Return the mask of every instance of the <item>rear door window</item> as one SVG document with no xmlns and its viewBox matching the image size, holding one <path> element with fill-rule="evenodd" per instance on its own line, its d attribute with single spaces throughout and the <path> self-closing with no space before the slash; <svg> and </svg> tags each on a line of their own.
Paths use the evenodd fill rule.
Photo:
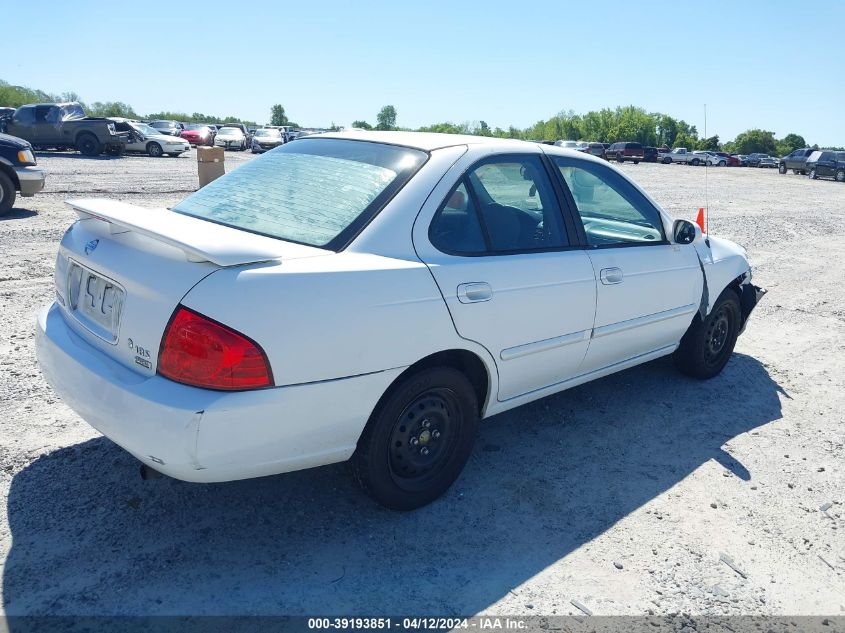
<svg viewBox="0 0 845 633">
<path fill-rule="evenodd" d="M 497 156 L 471 168 L 436 214 L 429 231 L 429 236 L 433 245 L 443 252 L 460 255 L 519 253 L 555 249 L 568 245 L 561 212 L 547 172 L 539 156 L 531 155 Z"/>
<path fill-rule="evenodd" d="M 433 245 L 439 250 L 448 254 L 463 255 L 471 255 L 482 254 L 487 250 L 487 246 L 478 216 L 476 207 L 469 195 L 465 180 L 462 180 L 447 198 L 433 219 L 429 232 L 429 238 Z"/>
</svg>

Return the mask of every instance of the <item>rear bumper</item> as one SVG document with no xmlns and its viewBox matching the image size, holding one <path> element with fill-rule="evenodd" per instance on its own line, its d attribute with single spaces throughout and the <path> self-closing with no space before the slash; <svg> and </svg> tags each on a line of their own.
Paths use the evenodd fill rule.
<svg viewBox="0 0 845 633">
<path fill-rule="evenodd" d="M 245 392 L 216 392 L 183 385 L 158 376 L 144 377 L 124 367 L 88 344 L 70 328 L 55 303 L 38 314 L 36 330 L 37 358 L 46 379 L 63 401 L 91 425 L 151 468 L 177 479 L 196 482 L 229 481 L 286 472 L 349 459 L 377 401 L 402 369 L 398 369 L 350 378 Z"/>
<path fill-rule="evenodd" d="M 35 166 L 29 166 L 25 167 L 16 167 L 15 172 L 20 184 L 20 194 L 24 197 L 30 197 L 43 190 L 46 181 L 47 173 L 45 169 Z"/>
</svg>

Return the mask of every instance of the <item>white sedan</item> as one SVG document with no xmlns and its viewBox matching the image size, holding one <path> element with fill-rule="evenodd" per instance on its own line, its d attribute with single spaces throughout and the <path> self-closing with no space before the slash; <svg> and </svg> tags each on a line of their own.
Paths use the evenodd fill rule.
<svg viewBox="0 0 845 633">
<path fill-rule="evenodd" d="M 414 509 L 440 496 L 459 475 L 471 451 L 479 420 L 571 387 L 670 354 L 682 372 L 704 379 L 721 372 L 762 291 L 753 285 L 745 250 L 729 241 L 708 236 L 687 220 L 674 221 L 640 188 L 609 163 L 580 152 L 527 142 L 441 134 L 350 132 L 307 137 L 258 157 L 191 195 L 171 209 L 152 210 L 110 200 L 71 200 L 79 218 L 61 240 L 55 273 L 56 301 L 38 316 L 37 345 L 40 367 L 55 391 L 90 424 L 142 461 L 143 469 L 198 483 L 255 477 L 350 460 L 357 480 L 374 499 L 391 508 Z"/>
<path fill-rule="evenodd" d="M 160 157 L 165 154 L 176 157 L 190 150 L 190 144 L 183 139 L 162 133 L 149 125 L 128 119 L 114 117 L 109 119 L 115 123 L 115 127 L 118 132 L 130 132 L 130 139 L 127 143 L 126 152 L 136 152 L 145 153 L 153 157 Z"/>
<path fill-rule="evenodd" d="M 222 147 L 225 149 L 237 149 L 243 152 L 247 147 L 247 140 L 242 130 L 238 128 L 225 126 L 219 129 L 214 141 L 214 146 Z"/>
</svg>

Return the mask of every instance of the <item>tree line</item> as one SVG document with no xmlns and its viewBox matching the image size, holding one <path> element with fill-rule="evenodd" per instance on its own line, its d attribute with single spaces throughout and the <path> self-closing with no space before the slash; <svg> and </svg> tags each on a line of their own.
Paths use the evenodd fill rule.
<svg viewBox="0 0 845 633">
<path fill-rule="evenodd" d="M 743 131 L 733 140 L 722 142 L 718 135 L 701 138 L 696 126 L 664 113 L 649 112 L 642 108 L 630 105 L 578 114 L 573 111 L 563 111 L 546 120 L 541 120 L 526 128 L 508 127 L 491 127 L 483 120 L 460 123 L 446 122 L 420 127 L 413 131 L 461 134 L 540 141 L 570 140 L 609 143 L 620 141 L 638 142 L 646 146 L 669 148 L 683 147 L 692 150 L 710 150 L 741 154 L 760 153 L 782 156 L 800 148 L 810 147 L 804 137 L 791 132 L 778 140 L 773 132 L 756 128 Z M 374 127 L 361 120 L 352 122 L 353 127 L 384 130 L 403 129 L 396 124 L 397 113 L 395 106 L 384 106 L 377 116 L 378 124 Z"/>
<path fill-rule="evenodd" d="M 651 112 L 633 105 L 609 108 L 578 114 L 571 110 L 562 111 L 546 120 L 541 120 L 526 128 L 508 127 L 492 127 L 482 120 L 461 123 L 443 122 L 412 129 L 398 126 L 396 106 L 386 105 L 376 114 L 376 124 L 372 125 L 363 119 L 352 122 L 353 127 L 370 130 L 401 130 L 476 135 L 527 140 L 571 140 L 610 143 L 618 141 L 638 142 L 648 146 L 673 148 L 682 147 L 692 150 L 716 150 L 745 154 L 757 152 L 775 155 L 785 155 L 796 149 L 810 146 L 802 135 L 791 133 L 776 139 L 774 132 L 756 128 L 743 131 L 733 140 L 722 142 L 717 134 L 702 139 L 695 125 L 663 113 Z M 75 92 L 54 94 L 19 86 L 13 86 L 0 79 L 0 106 L 18 107 L 27 103 L 76 101 L 80 102 L 89 116 L 102 117 L 110 116 L 138 119 L 163 119 L 187 122 L 240 123 L 253 126 L 257 123 L 232 116 L 221 117 L 197 112 L 189 113 L 164 111 L 140 115 L 128 104 L 119 101 L 84 103 Z M 271 107 L 270 120 L 272 125 L 300 127 L 288 118 L 282 105 L 277 103 Z M 337 129 L 333 122 L 331 129 Z"/>
</svg>

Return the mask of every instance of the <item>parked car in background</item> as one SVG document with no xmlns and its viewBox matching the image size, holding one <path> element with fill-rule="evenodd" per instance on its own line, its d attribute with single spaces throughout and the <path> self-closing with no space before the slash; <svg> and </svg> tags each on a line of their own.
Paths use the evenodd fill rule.
<svg viewBox="0 0 845 633">
<path fill-rule="evenodd" d="M 201 124 L 188 124 L 186 129 L 182 130 L 180 136 L 190 144 L 198 146 L 201 145 L 209 146 L 213 144 L 213 140 L 215 135 L 207 125 Z"/>
<path fill-rule="evenodd" d="M 218 132 L 214 141 L 214 146 L 222 147 L 225 149 L 236 149 L 243 152 L 248 146 L 248 141 L 243 131 L 238 127 L 223 126 Z"/>
<path fill-rule="evenodd" d="M 709 166 L 727 166 L 727 159 L 712 151 L 706 150 L 701 150 L 699 151 L 694 151 L 692 155 L 698 156 L 702 164 Z"/>
<path fill-rule="evenodd" d="M 845 151 L 825 150 L 815 150 L 806 161 L 805 167 L 808 173 L 808 177 L 812 179 L 823 178 L 832 178 L 838 182 L 845 182 Z"/>
<path fill-rule="evenodd" d="M 226 123 L 221 127 L 226 128 L 235 128 L 240 129 L 247 141 L 251 138 L 251 134 L 248 127 L 244 124 L 240 123 Z"/>
<path fill-rule="evenodd" d="M 261 153 L 284 144 L 284 139 L 280 130 L 271 128 L 263 128 L 255 130 L 251 143 L 251 149 L 252 153 Z"/>
<path fill-rule="evenodd" d="M 607 160 L 615 160 L 621 163 L 627 161 L 631 161 L 637 164 L 644 159 L 644 154 L 643 147 L 640 143 L 634 142 L 617 142 L 610 145 L 605 153 Z"/>
<path fill-rule="evenodd" d="M 603 144 L 598 142 L 590 142 L 592 143 L 587 143 L 585 147 L 579 149 L 579 150 L 597 157 L 605 158 L 605 149 Z"/>
<path fill-rule="evenodd" d="M 145 153 L 152 157 L 160 157 L 166 154 L 172 157 L 176 157 L 190 150 L 190 144 L 184 139 L 161 133 L 160 131 L 146 124 L 123 118 L 114 117 L 109 119 L 114 122 L 116 129 L 129 135 L 129 139 L 126 146 L 126 151 Z"/>
<path fill-rule="evenodd" d="M 804 148 L 795 150 L 786 156 L 781 158 L 778 162 L 779 173 L 784 174 L 791 168 L 794 174 L 806 174 L 806 163 L 811 155 L 815 151 L 811 148 Z"/>
<path fill-rule="evenodd" d="M 125 149 L 128 136 L 116 131 L 113 123 L 105 118 L 87 118 L 81 105 L 77 102 L 59 103 L 30 104 L 19 107 L 6 125 L 7 133 L 30 142 L 35 149 L 62 149 L 73 148 L 88 156 L 95 156 L 104 152 L 113 155 L 121 155 Z"/>
<path fill-rule="evenodd" d="M 0 107 L 0 133 L 5 133 L 6 123 L 11 119 L 15 112 L 16 108 L 8 107 Z"/>
<path fill-rule="evenodd" d="M 677 163 L 682 164 L 687 164 L 697 166 L 703 162 L 702 157 L 701 156 L 690 151 L 686 148 L 674 148 L 671 152 L 662 155 L 662 163 L 667 164 Z"/>
<path fill-rule="evenodd" d="M 747 167 L 748 165 L 748 155 L 740 154 L 736 154 L 732 155 L 735 156 L 739 162 L 741 167 Z"/>
<path fill-rule="evenodd" d="M 652 163 L 657 162 L 658 156 L 658 149 L 654 147 L 644 146 L 643 149 L 643 161 Z"/>
<path fill-rule="evenodd" d="M 730 167 L 733 166 L 740 166 L 740 160 L 734 155 L 729 154 L 726 152 L 716 151 L 711 152 L 711 153 L 721 157 L 726 161 L 726 166 Z"/>
<path fill-rule="evenodd" d="M 34 155 L 32 145 L 26 140 L 6 134 L 0 133 L 0 216 L 7 214 L 13 207 L 18 191 L 22 197 L 30 197 L 41 191 L 45 185 L 47 174 L 46 170 L 37 166 L 37 160 Z"/>
<path fill-rule="evenodd" d="M 554 144 L 555 146 L 560 147 L 566 149 L 572 149 L 574 150 L 578 148 L 578 142 L 573 140 L 557 140 Z"/>
<path fill-rule="evenodd" d="M 481 419 L 595 379 L 671 354 L 679 371 L 702 380 L 720 374 L 763 291 L 753 285 L 746 251 L 733 242 L 708 235 L 686 219 L 673 220 L 638 186 L 616 168 L 593 156 L 515 140 L 400 132 L 310 135 L 246 162 L 168 209 L 143 208 L 115 200 L 69 200 L 80 219 L 70 225 L 57 250 L 54 302 L 37 315 L 35 343 L 41 371 L 58 396 L 90 424 L 140 460 L 143 469 L 194 482 L 228 481 L 263 476 L 348 460 L 355 479 L 377 502 L 400 511 L 418 508 L 438 498 L 457 479 L 472 452 Z M 112 456 L 101 463 L 90 468 L 110 468 Z"/>
<path fill-rule="evenodd" d="M 149 125 L 157 130 L 161 133 L 173 136 L 180 136 L 185 126 L 180 122 L 169 120 L 154 120 L 149 123 Z"/>
<path fill-rule="evenodd" d="M 767 168 L 773 168 L 777 167 L 777 161 L 772 157 L 767 154 L 761 153 L 753 153 L 748 155 L 747 160 L 748 167 Z"/>
</svg>

